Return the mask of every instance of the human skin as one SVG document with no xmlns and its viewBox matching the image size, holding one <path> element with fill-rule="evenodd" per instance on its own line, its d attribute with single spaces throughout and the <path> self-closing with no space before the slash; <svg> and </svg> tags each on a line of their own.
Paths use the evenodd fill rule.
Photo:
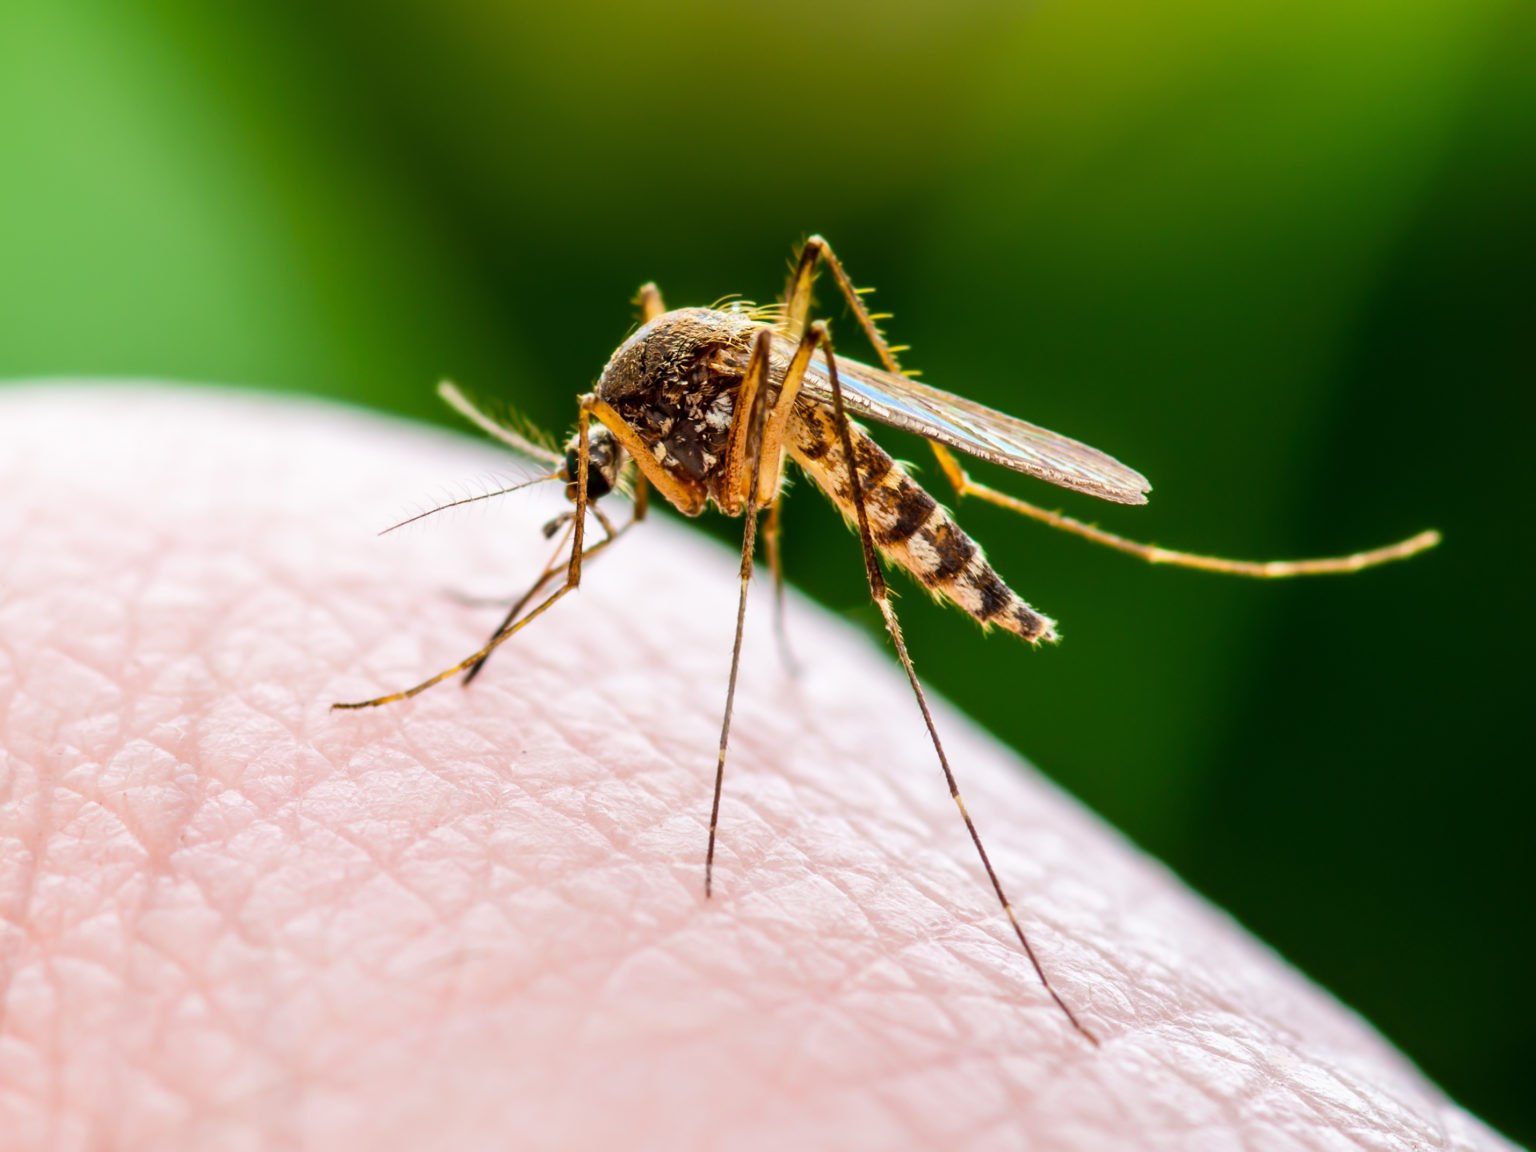
<svg viewBox="0 0 1536 1152">
<path fill-rule="evenodd" d="M 792 677 L 776 657 L 765 594 L 749 620 L 712 899 L 703 896 L 702 856 L 737 586 L 734 557 L 662 516 L 589 565 L 583 586 L 496 655 L 478 681 L 370 712 L 331 712 L 329 704 L 403 687 L 475 650 L 497 615 L 454 594 L 506 595 L 535 574 L 549 550 L 537 527 L 562 505 L 555 484 L 380 540 L 372 533 L 459 479 L 509 464 L 495 448 L 353 411 L 276 398 L 166 388 L 48 384 L 0 389 L 0 1147 L 10 1148 L 1343 1148 L 1502 1148 L 1507 1144 L 1455 1106 L 1364 1024 L 943 704 L 936 718 L 988 847 L 1052 980 L 1103 1043 L 1091 1047 L 1048 1000 L 992 899 L 891 654 L 791 595 L 787 623 L 806 666 Z"/>
</svg>

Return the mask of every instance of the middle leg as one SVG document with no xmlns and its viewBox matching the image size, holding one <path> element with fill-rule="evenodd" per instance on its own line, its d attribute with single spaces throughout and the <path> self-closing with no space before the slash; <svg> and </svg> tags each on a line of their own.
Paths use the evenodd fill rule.
<svg viewBox="0 0 1536 1152">
<path fill-rule="evenodd" d="M 768 378 L 773 340 L 773 330 L 764 328 L 756 336 L 739 392 L 725 463 L 724 506 L 739 508 L 745 519 L 740 568 L 740 594 L 727 694 L 719 746 L 707 846 L 705 884 L 706 896 L 712 892 L 712 877 L 723 781 L 744 630 L 745 613 L 755 550 L 758 513 L 764 505 L 776 510 L 783 468 L 783 433 L 813 350 L 826 339 L 826 326 L 818 324 L 803 336 L 775 396 L 769 395 Z M 777 513 L 770 520 L 772 561 L 778 572 Z"/>
</svg>

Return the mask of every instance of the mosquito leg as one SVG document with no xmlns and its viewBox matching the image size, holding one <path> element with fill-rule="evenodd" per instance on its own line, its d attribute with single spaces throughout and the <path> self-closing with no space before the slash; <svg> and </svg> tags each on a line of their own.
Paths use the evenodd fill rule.
<svg viewBox="0 0 1536 1152">
<path fill-rule="evenodd" d="M 562 528 L 565 529 L 541 575 L 521 596 L 509 602 L 505 597 L 475 597 L 452 591 L 446 594 L 461 605 L 472 608 L 493 607 L 507 608 L 507 612 L 501 624 L 493 631 L 493 635 L 509 626 L 527 605 L 566 564 L 561 558 L 568 552 L 569 540 L 569 520 L 552 521 L 546 526 L 546 535 L 551 537 Z M 588 550 L 590 556 L 600 545 Z"/>
<path fill-rule="evenodd" d="M 560 555 L 566 551 L 571 530 L 568 514 L 563 514 L 545 526 L 546 534 L 552 535 L 561 528 L 565 527 L 565 534 L 556 546 L 554 554 L 546 565 L 542 573 L 524 593 L 511 604 L 502 620 L 492 632 L 492 638 L 506 631 L 517 619 L 530 602 L 567 566 L 559 560 Z M 482 658 L 467 670 L 461 683 L 467 687 L 485 666 L 486 658 Z M 589 556 L 611 540 L 615 534 L 610 530 L 604 540 L 587 551 Z"/>
<path fill-rule="evenodd" d="M 705 490 L 701 484 L 686 479 L 662 467 L 653 456 L 650 445 L 626 422 L 621 414 L 605 401 L 590 394 L 582 400 L 585 411 L 605 426 L 629 457 L 626 468 L 633 464 L 643 481 L 636 486 L 636 519 L 643 519 L 647 507 L 649 487 L 654 487 L 683 515 L 691 517 L 699 515 L 706 506 Z"/>
<path fill-rule="evenodd" d="M 648 282 L 641 287 L 634 303 L 640 307 L 642 315 L 642 322 L 648 323 L 666 312 L 666 308 L 659 288 L 654 282 Z"/>
<path fill-rule="evenodd" d="M 768 508 L 768 516 L 764 529 L 764 540 L 773 578 L 774 590 L 774 615 L 775 633 L 782 662 L 791 675 L 798 675 L 799 666 L 790 644 L 785 623 L 783 566 L 781 548 L 781 499 L 775 498 Z"/>
<path fill-rule="evenodd" d="M 1174 550 L 1126 538 L 1058 512 L 1050 511 L 972 480 L 945 447 L 933 444 L 941 465 L 960 496 L 973 496 L 1058 529 L 1152 563 L 1261 579 L 1275 579 L 1316 575 L 1349 573 L 1408 558 L 1436 546 L 1442 538 L 1437 531 L 1428 530 L 1392 544 L 1342 556 L 1296 560 L 1247 561 Z"/>
<path fill-rule="evenodd" d="M 757 476 L 762 454 L 762 422 L 758 417 L 768 398 L 768 372 L 772 333 L 767 328 L 758 330 L 736 397 L 734 411 L 722 465 L 723 510 L 737 514 L 747 504 L 745 486 L 750 477 Z M 754 487 L 752 505 L 756 507 L 762 504 Z"/>
<path fill-rule="evenodd" d="M 784 372 L 776 397 L 763 425 L 759 453 L 762 464 L 759 475 L 758 503 L 761 507 L 778 501 L 782 478 L 783 445 L 810 360 L 816 349 L 828 337 L 825 324 L 814 324 L 797 338 L 799 342 L 795 352 Z"/>
<path fill-rule="evenodd" d="M 905 375 L 895 356 L 906 348 L 889 344 L 877 321 L 889 318 L 888 314 L 870 312 L 863 299 L 866 292 L 855 287 L 830 245 L 823 237 L 814 234 L 806 241 L 786 290 L 784 332 L 790 339 L 798 339 L 807 326 L 811 301 L 811 291 L 818 265 L 824 263 L 830 268 L 840 291 L 887 371 L 900 375 Z"/>
<path fill-rule="evenodd" d="M 568 582 L 551 594 L 525 616 L 494 634 L 484 647 L 457 664 L 406 690 L 359 702 L 337 702 L 330 707 L 335 710 L 355 710 L 379 706 L 415 696 L 459 673 L 478 668 L 495 649 L 551 607 L 566 594 L 577 586 Z"/>
<path fill-rule="evenodd" d="M 505 596 L 476 596 L 451 588 L 446 588 L 442 590 L 444 596 L 463 607 L 474 609 L 495 607 L 504 608 L 510 603 Z M 563 551 L 566 543 L 562 540 L 561 545 Z"/>
<path fill-rule="evenodd" d="M 886 629 L 892 640 L 917 702 L 952 798 L 957 806 L 996 896 L 1008 918 L 1019 942 L 1044 988 L 1077 1032 L 1096 1047 L 1099 1041 L 1077 1017 L 1051 983 L 1029 941 L 985 849 L 976 826 L 968 811 L 934 723 L 929 705 L 907 649 L 880 565 L 868 519 L 861 480 L 855 467 L 849 467 L 849 483 L 871 594 L 882 615 Z M 851 463 L 856 459 L 834 358 L 829 347 L 827 357 L 835 417 L 845 458 Z"/>
<path fill-rule="evenodd" d="M 812 236 L 806 242 L 786 292 L 785 328 L 788 335 L 797 335 L 806 326 L 811 300 L 811 289 L 818 265 L 824 262 L 832 271 L 840 291 L 878 355 L 886 370 L 899 375 L 906 375 L 895 354 L 906 349 L 889 344 L 876 321 L 888 318 L 888 314 L 872 314 L 865 304 L 862 293 L 853 284 L 829 243 L 821 236 Z M 941 468 L 959 495 L 974 494 L 980 496 L 979 486 L 974 486 L 953 454 L 941 444 L 929 441 Z"/>
<path fill-rule="evenodd" d="M 503 619 L 492 634 L 493 639 L 512 626 L 526 607 L 552 579 L 561 574 L 566 565 L 558 561 L 558 557 L 565 549 L 565 539 L 556 548 L 555 556 L 546 566 L 540 577 L 511 605 Z M 606 548 L 636 522 L 639 517 L 633 517 L 621 527 L 616 529 L 606 515 L 597 504 L 590 504 L 590 511 L 599 521 L 604 530 L 604 538 L 585 550 L 583 559 L 589 559 Z M 467 669 L 461 683 L 467 687 L 483 668 L 488 657 L 489 653 Z"/>
<path fill-rule="evenodd" d="M 635 474 L 634 492 L 632 509 L 631 524 L 637 523 L 645 518 L 649 507 L 649 485 L 644 473 L 637 470 Z"/>
<path fill-rule="evenodd" d="M 763 423 L 761 435 L 755 439 L 759 447 L 754 469 L 758 505 L 768 505 L 769 516 L 765 529 L 765 540 L 775 587 L 775 630 L 782 659 L 792 673 L 797 669 L 784 626 L 783 599 L 783 572 L 780 548 L 781 528 L 780 508 L 784 442 L 804 376 L 816 347 L 827 338 L 825 324 L 816 324 L 802 334 L 796 351 L 784 373 L 777 396 Z"/>
<path fill-rule="evenodd" d="M 754 344 L 743 379 L 742 394 L 752 397 L 749 410 L 737 408 L 734 419 L 748 424 L 745 442 L 759 446 L 744 482 L 744 525 L 740 567 L 740 590 L 727 693 L 718 748 L 717 765 L 710 816 L 705 866 L 705 896 L 712 896 L 712 877 L 724 775 L 744 632 L 744 624 L 755 549 L 763 455 L 760 449 L 768 405 L 766 382 L 772 335 L 765 328 Z"/>
<path fill-rule="evenodd" d="M 589 425 L 592 397 L 586 395 L 581 401 L 578 423 L 579 445 L 576 508 L 571 535 L 571 546 L 566 583 L 549 595 L 525 616 L 495 633 L 482 648 L 457 664 L 408 689 L 365 701 L 334 703 L 332 709 L 353 710 L 379 706 L 414 696 L 457 674 L 479 666 L 495 649 L 549 609 L 564 596 L 579 587 L 584 544 L 584 527 L 588 505 L 587 495 L 589 440 Z M 594 546 L 594 552 L 612 541 L 610 537 Z"/>
</svg>

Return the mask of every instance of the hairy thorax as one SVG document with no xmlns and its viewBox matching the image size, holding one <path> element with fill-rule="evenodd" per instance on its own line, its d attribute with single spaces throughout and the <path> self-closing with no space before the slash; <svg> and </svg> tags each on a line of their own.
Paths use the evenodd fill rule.
<svg viewBox="0 0 1536 1152">
<path fill-rule="evenodd" d="M 686 309 L 666 313 L 637 330 L 609 359 L 594 394 L 614 408 L 645 444 L 656 462 L 678 481 L 716 503 L 723 503 L 719 486 L 738 393 L 747 364 L 753 334 L 765 325 L 747 313 L 710 309 Z M 776 392 L 782 369 L 770 379 L 770 396 Z"/>
</svg>

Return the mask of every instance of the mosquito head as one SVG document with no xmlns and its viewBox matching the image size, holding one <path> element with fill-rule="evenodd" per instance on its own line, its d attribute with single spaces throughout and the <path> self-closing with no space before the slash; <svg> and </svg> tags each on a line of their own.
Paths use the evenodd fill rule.
<svg viewBox="0 0 1536 1152">
<path fill-rule="evenodd" d="M 588 501 L 595 501 L 611 492 L 618 484 L 618 474 L 624 461 L 624 452 L 609 429 L 600 424 L 594 424 L 588 432 L 588 468 L 586 497 Z M 579 471 L 580 435 L 572 436 L 566 447 L 560 478 L 565 481 L 567 498 L 575 503 L 578 497 L 577 486 Z"/>
</svg>

